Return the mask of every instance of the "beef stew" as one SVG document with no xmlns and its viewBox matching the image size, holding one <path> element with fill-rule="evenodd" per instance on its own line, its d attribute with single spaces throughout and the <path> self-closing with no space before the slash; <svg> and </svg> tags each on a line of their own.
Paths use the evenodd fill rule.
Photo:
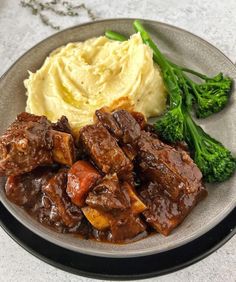
<svg viewBox="0 0 236 282">
<path fill-rule="evenodd" d="M 175 144 L 171 145 L 163 143 L 154 132 L 152 127 L 140 113 L 130 113 L 125 110 L 118 110 L 111 113 L 106 109 L 102 109 L 95 112 L 94 124 L 82 128 L 77 139 L 73 136 L 66 117 L 62 117 L 57 123 L 52 123 L 44 117 L 21 113 L 0 139 L 0 175 L 8 177 L 5 188 L 7 198 L 15 204 L 20 206 L 41 223 L 59 232 L 78 234 L 87 239 L 116 243 L 128 243 L 145 237 L 154 232 L 158 232 L 166 236 L 170 234 L 173 229 L 182 222 L 198 202 L 206 196 L 207 192 L 202 182 L 202 174 L 185 149 Z"/>
</svg>

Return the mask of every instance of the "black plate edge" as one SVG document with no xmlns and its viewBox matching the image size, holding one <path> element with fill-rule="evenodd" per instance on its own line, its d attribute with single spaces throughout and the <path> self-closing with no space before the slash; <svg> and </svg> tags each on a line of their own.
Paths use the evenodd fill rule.
<svg viewBox="0 0 236 282">
<path fill-rule="evenodd" d="M 126 259 L 97 257 L 82 254 L 67 250 L 57 246 L 41 238 L 27 229 L 13 217 L 0 202 L 0 224 L 4 231 L 18 244 L 31 254 L 45 262 L 64 271 L 90 278 L 113 280 L 126 280 L 143 279 L 168 274 L 184 268 L 203 259 L 215 251 L 227 242 L 231 238 L 236 234 L 236 208 L 223 220 L 216 226 L 200 237 L 185 245 L 169 251 L 162 253 L 145 257 L 129 258 Z M 100 273 L 94 269 L 90 271 L 67 265 L 63 261 L 64 257 L 74 257 L 78 259 L 76 262 L 82 261 L 94 263 L 95 267 L 100 263 L 101 266 L 108 265 L 109 268 L 111 262 L 121 269 L 120 274 L 114 274 Z M 164 261 L 168 261 L 167 266 L 163 268 L 158 268 L 158 264 L 155 270 L 149 271 L 135 267 L 134 266 L 140 264 L 145 267 L 159 260 Z M 58 258 L 51 259 L 50 254 L 42 254 L 42 250 L 37 250 L 37 245 L 43 245 L 42 244 L 47 246 L 46 250 L 52 250 L 59 254 L 63 253 L 63 257 L 62 261 Z M 124 266 L 130 267 L 132 265 L 136 272 L 132 273 L 124 273 Z M 179 256 L 180 254 L 182 261 L 178 262 Z M 30 247 L 28 240 L 30 238 L 31 238 Z M 29 238 L 27 239 L 28 234 Z"/>
</svg>

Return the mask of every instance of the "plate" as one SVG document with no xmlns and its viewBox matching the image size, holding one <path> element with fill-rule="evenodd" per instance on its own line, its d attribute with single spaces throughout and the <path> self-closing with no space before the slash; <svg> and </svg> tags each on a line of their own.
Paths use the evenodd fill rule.
<svg viewBox="0 0 236 282">
<path fill-rule="evenodd" d="M 167 237 L 157 234 L 137 242 L 124 245 L 119 245 L 97 242 L 90 240 L 81 239 L 74 235 L 57 233 L 43 226 L 29 216 L 24 210 L 8 201 L 4 192 L 4 179 L 1 179 L 0 199 L 3 204 L 13 216 L 29 229 L 41 237 L 59 246 L 77 252 L 97 256 L 122 258 L 144 256 L 165 252 L 186 244 L 207 232 L 215 226 L 229 214 L 236 205 L 236 178 L 232 177 L 228 182 L 207 186 L 209 193 L 208 197 L 197 206 L 180 226 L 174 230 L 171 235 Z M 105 30 L 110 29 L 129 35 L 133 33 L 132 25 L 133 19 L 109 19 L 80 25 L 60 32 L 44 40 L 26 53 L 4 74 L 0 81 L 0 134 L 15 118 L 17 113 L 24 111 L 26 99 L 23 81 L 28 75 L 28 70 L 35 72 L 40 67 L 49 53 L 56 48 L 69 42 L 82 41 L 95 36 L 103 35 Z M 209 75 L 214 75 L 221 71 L 236 80 L 236 68 L 230 60 L 216 48 L 200 38 L 186 31 L 169 25 L 154 21 L 144 20 L 143 23 L 162 51 L 175 62 Z M 235 153 L 236 135 L 236 118 L 235 93 L 232 94 L 228 107 L 220 113 L 199 122 L 211 135 L 222 142 Z"/>
<path fill-rule="evenodd" d="M 47 241 L 33 233 L 21 224 L 6 210 L 0 202 L 0 223 L 4 229 L 14 240 L 31 254 L 52 265 L 63 270 L 79 275 L 98 279 L 121 280 L 134 280 L 148 278 L 167 274 L 179 270 L 192 264 L 204 258 L 214 252 L 231 238 L 236 232 L 236 208 L 222 221 L 215 227 L 200 237 L 180 247 L 161 253 L 153 255 L 131 258 L 112 258 L 91 256 L 68 250 Z"/>
</svg>

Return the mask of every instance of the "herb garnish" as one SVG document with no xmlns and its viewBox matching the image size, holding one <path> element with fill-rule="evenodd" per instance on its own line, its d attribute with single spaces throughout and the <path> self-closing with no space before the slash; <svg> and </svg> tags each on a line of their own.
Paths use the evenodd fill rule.
<svg viewBox="0 0 236 282">
<path fill-rule="evenodd" d="M 95 20 L 97 18 L 91 9 L 87 7 L 84 3 L 77 5 L 72 5 L 69 1 L 55 0 L 50 1 L 46 2 L 42 0 L 21 0 L 21 6 L 30 9 L 33 15 L 38 15 L 43 23 L 48 26 L 59 31 L 60 27 L 51 21 L 47 15 L 45 15 L 44 11 L 49 11 L 56 15 L 63 16 L 63 17 L 67 16 L 74 17 L 79 16 L 79 11 L 86 11 L 88 16 L 91 20 Z"/>
</svg>

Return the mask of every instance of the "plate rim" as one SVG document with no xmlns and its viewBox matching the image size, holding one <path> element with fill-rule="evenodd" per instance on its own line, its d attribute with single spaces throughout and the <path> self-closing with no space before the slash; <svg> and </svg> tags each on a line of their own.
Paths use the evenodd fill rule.
<svg viewBox="0 0 236 282">
<path fill-rule="evenodd" d="M 88 26 L 103 22 L 111 22 L 128 21 L 132 22 L 136 19 L 152 24 L 159 24 L 165 27 L 165 26 L 172 29 L 175 29 L 188 34 L 197 38 L 203 44 L 218 51 L 232 66 L 236 71 L 236 67 L 232 60 L 227 57 L 221 50 L 206 40 L 199 36 L 189 31 L 171 24 L 166 23 L 159 21 L 142 18 L 111 18 L 107 19 L 103 19 L 94 21 L 90 21 L 69 27 L 53 34 L 40 41 L 22 54 L 3 74 L 0 78 L 0 83 L 4 78 L 19 61 L 30 52 L 39 45 L 51 38 L 61 33 L 65 32 L 85 26 Z M 214 220 L 211 225 L 207 231 L 203 231 L 196 236 L 196 235 L 189 236 L 183 243 L 179 243 L 176 247 L 167 248 L 162 251 L 158 251 L 158 253 L 165 252 L 174 248 L 177 248 L 192 241 L 201 236 L 207 232 L 216 225 Z M 97 255 L 103 257 L 118 258 L 122 257 L 121 253 L 112 253 L 114 252 L 107 253 L 104 249 L 104 251 L 99 250 Z M 150 250 L 149 252 L 143 253 L 136 253 L 132 252 L 131 254 L 126 255 L 126 257 L 133 257 L 148 256 L 157 252 L 154 250 Z M 9 206 L 1 200 L 0 201 L 17 220 L 27 228 L 29 227 L 27 226 L 32 224 L 27 224 L 19 219 L 17 217 L 15 213 L 11 207 L 9 210 Z M 225 214 L 218 218 L 217 219 L 217 224 L 230 214 L 230 212 L 234 209 L 235 205 L 233 204 L 227 208 Z M 40 229 L 36 233 L 31 228 L 30 230 L 44 239 L 43 233 Z M 56 239 L 56 240 L 52 238 L 52 240 L 48 240 L 52 243 L 59 245 L 60 243 L 60 239 Z M 90 255 L 95 255 L 91 250 L 80 250 L 84 253 Z M 67 242 L 67 249 L 74 251 L 76 249 L 71 248 Z"/>
</svg>

